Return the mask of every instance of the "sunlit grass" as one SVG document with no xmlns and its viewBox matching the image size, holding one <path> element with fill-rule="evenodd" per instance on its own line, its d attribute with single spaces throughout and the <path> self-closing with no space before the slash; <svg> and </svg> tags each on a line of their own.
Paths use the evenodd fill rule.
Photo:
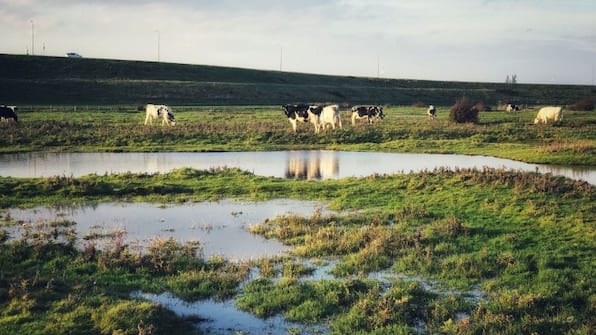
<svg viewBox="0 0 596 335">
<path fill-rule="evenodd" d="M 511 114 L 496 111 L 479 113 L 479 124 L 456 124 L 448 121 L 448 107 L 439 107 L 437 121 L 425 119 L 425 108 L 413 107 L 386 107 L 387 118 L 371 126 L 361 122 L 354 127 L 348 122 L 349 110 L 342 110 L 344 127 L 315 136 L 311 124 L 300 124 L 298 134 L 292 133 L 290 124 L 278 106 L 251 106 L 211 107 L 173 106 L 178 123 L 175 127 L 143 126 L 144 116 L 142 112 L 120 110 L 115 106 L 101 112 L 85 108 L 77 109 L 58 107 L 50 111 L 46 107 L 34 112 L 21 113 L 19 126 L 1 124 L 4 136 L 0 140 L 1 152 L 37 151 L 254 151 L 300 149 L 322 149 L 368 151 L 480 154 L 489 155 L 535 163 L 548 163 L 582 165 L 595 165 L 595 118 L 593 112 L 568 112 L 562 124 L 555 126 L 538 126 L 531 124 L 535 111 L 527 111 Z"/>
</svg>

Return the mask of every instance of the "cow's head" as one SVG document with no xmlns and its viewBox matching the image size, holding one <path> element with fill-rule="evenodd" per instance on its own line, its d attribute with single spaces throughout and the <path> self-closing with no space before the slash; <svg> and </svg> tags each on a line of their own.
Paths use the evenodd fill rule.
<svg viewBox="0 0 596 335">
<path fill-rule="evenodd" d="M 308 122 L 309 118 L 309 109 L 298 109 L 300 110 L 296 110 L 296 118 L 303 121 L 304 122 Z"/>
<path fill-rule="evenodd" d="M 171 108 L 168 106 L 163 105 L 158 108 L 158 116 L 162 118 L 168 123 L 173 125 L 177 124 Z"/>
<path fill-rule="evenodd" d="M 381 119 L 384 119 L 385 115 L 384 115 L 382 106 L 375 106 L 376 110 L 377 117 Z"/>
<path fill-rule="evenodd" d="M 287 117 L 291 117 L 291 114 L 289 110 L 289 105 L 284 105 L 283 104 L 282 109 L 284 113 Z"/>
<path fill-rule="evenodd" d="M 165 115 L 167 122 L 173 125 L 177 124 L 176 123 L 176 121 L 171 109 L 168 107 L 166 110 L 166 115 Z"/>
</svg>

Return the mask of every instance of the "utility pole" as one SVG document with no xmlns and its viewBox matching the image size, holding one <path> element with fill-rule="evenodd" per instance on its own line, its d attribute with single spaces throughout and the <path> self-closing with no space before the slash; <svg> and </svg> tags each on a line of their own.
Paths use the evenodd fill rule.
<svg viewBox="0 0 596 335">
<path fill-rule="evenodd" d="M 31 24 L 31 55 L 34 55 L 34 23 L 33 19 L 30 20 Z"/>
<path fill-rule="evenodd" d="M 379 80 L 380 76 L 380 57 L 381 56 L 377 55 L 377 77 Z"/>
<path fill-rule="evenodd" d="M 160 31 L 158 30 L 154 31 L 157 33 L 157 62 L 160 62 Z"/>
<path fill-rule="evenodd" d="M 280 73 L 282 71 L 283 57 L 283 47 L 280 47 L 280 56 L 279 69 Z"/>
</svg>

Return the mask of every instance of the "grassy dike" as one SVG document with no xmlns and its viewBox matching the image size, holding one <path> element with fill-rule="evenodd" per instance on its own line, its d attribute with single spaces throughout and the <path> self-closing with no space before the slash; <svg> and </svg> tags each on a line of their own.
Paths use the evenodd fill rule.
<svg viewBox="0 0 596 335">
<path fill-rule="evenodd" d="M 138 334 L 138 328 L 153 329 L 153 334 L 194 333 L 188 326 L 199 319 L 181 321 L 160 306 L 129 297 L 132 291 L 160 292 L 170 291 L 188 301 L 211 297 L 221 299 L 233 297 L 239 307 L 262 317 L 278 314 L 305 324 L 326 323 L 333 334 L 410 334 L 422 327 L 427 333 L 462 334 L 513 334 L 528 333 L 551 334 L 592 334 L 596 310 L 595 235 L 596 192 L 590 184 L 549 175 L 495 170 L 438 170 L 407 175 L 378 176 L 311 182 L 260 177 L 234 169 L 203 171 L 181 169 L 165 175 L 130 174 L 29 179 L 0 178 L 3 207 L 70 204 L 98 201 L 134 201 L 181 202 L 236 198 L 259 200 L 282 197 L 323 201 L 345 214 L 330 216 L 314 213 L 309 217 L 281 217 L 253 226 L 253 232 L 295 246 L 294 258 L 264 259 L 245 264 L 200 258 L 200 245 L 180 245 L 173 241 L 156 241 L 143 256 L 133 251 L 116 236 L 105 250 L 97 250 L 90 240 L 82 250 L 75 248 L 70 222 L 57 222 L 28 227 L 22 240 L 8 241 L 4 235 L 0 249 L 0 330 L 13 334 Z M 340 260 L 332 269 L 335 279 L 304 281 L 299 279 L 313 269 L 298 260 L 311 258 L 315 264 L 329 258 Z M 365 274 L 378 271 L 397 276 L 385 284 Z M 259 268 L 261 276 L 240 286 L 252 266 Z M 3 224 L 11 224 L 10 216 L 2 214 Z M 290 329 L 288 333 L 301 333 L 301 329 Z"/>
<path fill-rule="evenodd" d="M 584 97 L 595 97 L 594 86 L 486 83 L 472 82 L 458 82 L 337 76 L 199 65 L 119 60 L 12 55 L 0 54 L 0 104 L 93 104 L 97 105 L 116 104 L 139 104 L 151 102 L 162 102 L 173 105 L 277 105 L 294 102 L 335 102 L 357 104 L 367 103 L 401 105 L 410 105 L 417 102 L 439 105 L 450 105 L 463 95 L 495 106 L 499 101 L 529 104 L 571 104 Z"/>
</svg>

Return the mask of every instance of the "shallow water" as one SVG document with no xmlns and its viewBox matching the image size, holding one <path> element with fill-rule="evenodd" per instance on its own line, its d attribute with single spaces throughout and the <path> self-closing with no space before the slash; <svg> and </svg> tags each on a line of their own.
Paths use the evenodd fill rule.
<svg viewBox="0 0 596 335">
<path fill-rule="evenodd" d="M 554 166 L 539 164 L 529 164 L 516 161 L 485 156 L 433 154 L 409 154 L 366 152 L 327 151 L 307 151 L 241 152 L 213 152 L 203 153 L 173 152 L 133 153 L 32 153 L 0 154 L 0 176 L 20 177 L 79 176 L 89 174 L 98 174 L 131 172 L 136 173 L 165 173 L 181 167 L 188 167 L 196 169 L 207 169 L 219 167 L 234 167 L 251 172 L 257 175 L 284 178 L 317 180 L 367 176 L 375 174 L 407 173 L 434 169 L 440 167 L 453 168 L 481 168 L 485 167 L 548 173 L 565 176 L 574 179 L 587 181 L 592 184 L 596 184 L 596 169 Z"/>
<path fill-rule="evenodd" d="M 142 249 L 157 238 L 173 238 L 180 242 L 199 241 L 205 257 L 222 256 L 231 260 L 245 260 L 278 255 L 288 251 L 288 247 L 276 240 L 268 240 L 250 233 L 247 229 L 250 225 L 262 222 L 266 219 L 288 214 L 293 214 L 309 216 L 319 209 L 324 213 L 330 213 L 319 202 L 278 199 L 264 202 L 241 202 L 230 200 L 166 206 L 146 203 L 104 203 L 91 206 L 60 208 L 39 207 L 28 209 L 8 209 L 9 217 L 27 224 L 60 220 L 68 220 L 76 222 L 75 229 L 78 237 L 82 238 L 90 233 L 105 234 L 116 231 L 125 231 L 125 242 Z M 17 236 L 19 227 L 13 227 L 12 235 Z"/>
<path fill-rule="evenodd" d="M 250 313 L 239 310 L 235 305 L 234 300 L 229 300 L 221 302 L 210 300 L 205 300 L 188 303 L 168 293 L 156 294 L 136 292 L 132 296 L 158 303 L 171 310 L 176 314 L 180 316 L 197 316 L 208 320 L 199 324 L 199 328 L 209 334 L 291 334 L 290 329 L 300 329 L 300 334 L 325 334 L 329 332 L 323 325 L 310 326 L 289 322 L 279 315 L 272 316 L 266 319 L 261 319 Z"/>
</svg>

